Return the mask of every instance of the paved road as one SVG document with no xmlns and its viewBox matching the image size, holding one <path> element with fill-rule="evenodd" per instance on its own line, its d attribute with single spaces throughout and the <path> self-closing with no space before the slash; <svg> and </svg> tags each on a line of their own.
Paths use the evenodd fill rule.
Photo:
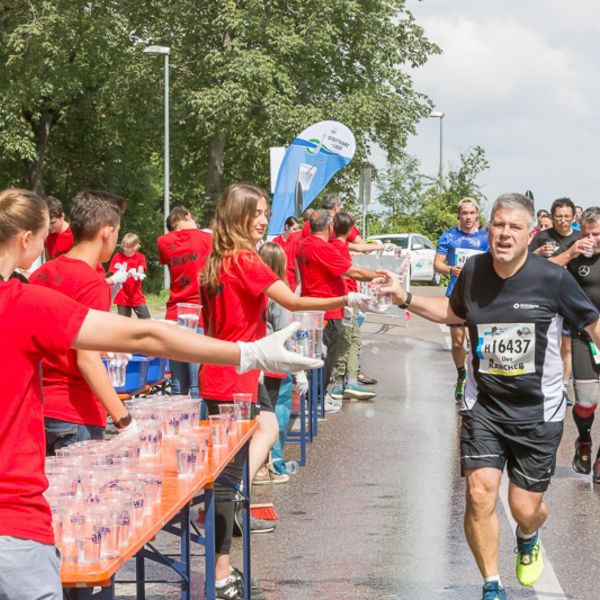
<svg viewBox="0 0 600 600">
<path fill-rule="evenodd" d="M 342 412 L 328 416 L 314 445 L 309 448 L 308 463 L 287 485 L 255 487 L 254 500 L 274 501 L 282 519 L 275 533 L 253 537 L 253 574 L 261 579 L 269 600 L 388 600 L 479 599 L 481 580 L 462 533 L 464 484 L 458 472 L 458 419 L 452 396 L 455 373 L 448 348 L 448 331 L 414 316 L 408 321 L 396 316 L 378 316 L 365 325 L 364 370 L 380 380 L 376 402 L 346 403 Z M 501 533 L 501 574 L 510 599 L 599 600 L 600 594 L 595 578 L 600 560 L 600 486 L 593 487 L 589 478 L 577 475 L 570 468 L 574 430 L 569 410 L 556 476 L 548 494 L 551 515 L 541 535 L 546 551 L 547 570 L 536 590 L 521 588 L 514 574 L 514 534 L 503 503 L 499 502 Z M 156 587 L 149 598 L 177 597 L 175 588 Z M 128 598 L 133 588 L 121 586 L 118 592 Z M 418 288 L 418 293 L 439 294 L 435 288 Z M 239 543 L 233 555 L 238 560 Z"/>
</svg>

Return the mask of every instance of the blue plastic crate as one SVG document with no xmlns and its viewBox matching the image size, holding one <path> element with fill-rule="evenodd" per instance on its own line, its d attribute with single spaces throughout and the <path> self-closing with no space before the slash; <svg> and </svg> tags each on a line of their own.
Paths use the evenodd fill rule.
<svg viewBox="0 0 600 600">
<path fill-rule="evenodd" d="M 124 386 L 119 387 L 115 387 L 116 393 L 127 394 L 132 394 L 142 389 L 146 386 L 147 382 L 148 367 L 152 359 L 143 355 L 133 355 L 126 367 L 126 381 Z M 108 362 L 106 359 L 102 359 L 106 368 L 108 368 Z"/>
<path fill-rule="evenodd" d="M 148 367 L 146 378 L 146 385 L 154 385 L 164 380 L 164 377 L 168 359 L 159 357 L 153 358 L 138 354 L 134 354 L 133 357 L 142 357 L 149 358 L 150 360 Z"/>
</svg>

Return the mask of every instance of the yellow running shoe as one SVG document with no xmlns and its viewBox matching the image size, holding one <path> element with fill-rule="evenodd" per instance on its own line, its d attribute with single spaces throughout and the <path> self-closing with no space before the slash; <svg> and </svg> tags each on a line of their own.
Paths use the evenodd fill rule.
<svg viewBox="0 0 600 600">
<path fill-rule="evenodd" d="M 517 556 L 516 571 L 519 582 L 524 586 L 531 586 L 535 584 L 542 574 L 544 565 L 542 554 L 540 549 L 539 532 L 536 532 L 534 536 L 528 540 L 521 540 L 517 534 Z"/>
</svg>

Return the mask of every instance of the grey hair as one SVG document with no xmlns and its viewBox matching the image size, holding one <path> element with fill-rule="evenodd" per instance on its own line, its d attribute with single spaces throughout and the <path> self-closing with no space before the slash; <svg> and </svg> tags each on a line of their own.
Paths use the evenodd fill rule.
<svg viewBox="0 0 600 600">
<path fill-rule="evenodd" d="M 310 225 L 311 233 L 315 233 L 320 232 L 326 230 L 328 226 L 332 223 L 333 219 L 328 209 L 320 209 L 313 212 L 310 217 Z"/>
<path fill-rule="evenodd" d="M 333 193 L 327 193 L 323 198 L 320 206 L 324 209 L 329 209 L 329 210 L 333 209 L 337 205 L 342 203 L 338 195 Z"/>
<path fill-rule="evenodd" d="M 581 223 L 589 223 L 594 224 L 600 221 L 600 207 L 590 207 L 585 210 L 582 214 L 581 219 Z"/>
<path fill-rule="evenodd" d="M 535 222 L 534 205 L 531 199 L 524 195 L 519 193 L 506 193 L 501 195 L 497 198 L 492 206 L 490 220 L 493 220 L 496 212 L 501 209 L 523 209 L 527 211 L 529 216 L 528 222 L 529 229 L 533 229 Z"/>
</svg>

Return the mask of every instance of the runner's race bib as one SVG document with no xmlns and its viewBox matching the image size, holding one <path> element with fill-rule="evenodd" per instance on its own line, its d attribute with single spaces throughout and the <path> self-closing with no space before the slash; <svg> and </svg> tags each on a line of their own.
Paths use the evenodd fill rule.
<svg viewBox="0 0 600 600">
<path fill-rule="evenodd" d="M 455 266 L 463 267 L 467 259 L 475 255 L 483 253 L 484 251 L 479 249 L 465 248 L 456 248 L 455 251 L 456 262 Z"/>
<path fill-rule="evenodd" d="M 479 373 L 503 376 L 516 376 L 535 372 L 535 323 L 511 323 L 509 324 L 478 324 L 478 339 L 476 353 L 480 360 Z"/>
</svg>

